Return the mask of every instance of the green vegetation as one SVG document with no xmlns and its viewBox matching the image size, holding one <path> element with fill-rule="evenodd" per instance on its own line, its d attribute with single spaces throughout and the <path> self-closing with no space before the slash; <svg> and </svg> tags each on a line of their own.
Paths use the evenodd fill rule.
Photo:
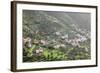
<svg viewBox="0 0 100 73">
<path fill-rule="evenodd" d="M 40 11 L 23 10 L 23 62 L 39 62 L 43 61 L 44 62 L 49 61 L 53 61 L 76 60 L 80 60 L 91 59 L 91 53 L 90 55 L 91 49 L 90 45 L 91 41 L 90 34 L 89 25 L 83 22 L 87 21 L 83 19 L 83 17 L 81 19 L 81 16 L 84 16 L 86 14 L 73 14 L 71 15 L 70 13 L 58 12 Z M 80 17 L 82 24 L 83 23 L 85 24 L 83 25 L 77 24 L 71 24 L 77 19 L 73 19 L 74 17 L 72 16 Z M 82 22 L 82 19 L 84 21 Z M 84 26 L 85 25 L 86 25 L 86 27 Z"/>
<path fill-rule="evenodd" d="M 39 45 L 35 44 L 30 48 L 24 48 L 25 50 L 24 49 L 24 54 L 23 61 L 26 62 L 30 62 L 39 61 L 37 62 L 45 61 L 43 62 L 48 61 L 54 61 L 69 60 L 79 60 L 86 59 L 90 59 L 90 55 L 89 51 L 86 50 L 85 47 L 77 47 L 79 46 L 74 47 L 70 46 L 70 48 L 65 47 L 67 48 L 55 48 L 47 46 L 43 46 Z M 41 48 L 39 47 L 41 46 Z"/>
</svg>

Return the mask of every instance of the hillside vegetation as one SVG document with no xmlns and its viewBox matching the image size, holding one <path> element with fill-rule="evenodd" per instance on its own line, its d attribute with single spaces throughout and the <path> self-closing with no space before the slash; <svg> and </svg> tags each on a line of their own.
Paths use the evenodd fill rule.
<svg viewBox="0 0 100 73">
<path fill-rule="evenodd" d="M 74 60 L 81 60 L 90 59 L 91 57 L 90 50 L 91 52 L 91 46 L 90 48 L 91 40 L 91 36 L 90 31 L 91 33 L 90 24 L 90 15 L 89 13 L 65 12 L 47 11 L 41 11 L 27 10 L 23 10 L 23 62 L 33 62 L 38 61 L 36 62 L 47 61 L 51 61 Z"/>
</svg>

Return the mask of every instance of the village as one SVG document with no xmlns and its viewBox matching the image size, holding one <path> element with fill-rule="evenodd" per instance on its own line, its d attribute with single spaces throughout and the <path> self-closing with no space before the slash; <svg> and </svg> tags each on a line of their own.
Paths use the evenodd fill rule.
<svg viewBox="0 0 100 73">
<path fill-rule="evenodd" d="M 39 46 L 37 47 L 31 51 L 31 56 L 33 56 L 37 55 L 41 56 L 41 55 L 44 51 L 46 48 L 53 50 L 54 49 L 67 49 L 67 44 L 69 46 L 70 44 L 71 47 L 75 47 L 82 48 L 80 43 L 82 43 L 88 40 L 86 37 L 79 34 L 76 34 L 74 38 L 68 39 L 70 38 L 68 34 L 63 35 L 59 32 L 54 32 L 56 33 L 52 33 L 57 36 L 56 40 L 55 38 L 50 40 L 50 41 L 49 42 L 47 38 L 47 40 L 41 39 L 33 39 L 29 37 L 23 39 L 24 50 L 27 49 L 32 48 L 33 45 Z M 84 49 L 87 53 L 89 51 L 88 48 L 89 47 L 84 47 Z M 38 34 L 37 31 L 36 34 Z M 49 38 L 50 39 L 50 37 L 46 37 Z"/>
</svg>

